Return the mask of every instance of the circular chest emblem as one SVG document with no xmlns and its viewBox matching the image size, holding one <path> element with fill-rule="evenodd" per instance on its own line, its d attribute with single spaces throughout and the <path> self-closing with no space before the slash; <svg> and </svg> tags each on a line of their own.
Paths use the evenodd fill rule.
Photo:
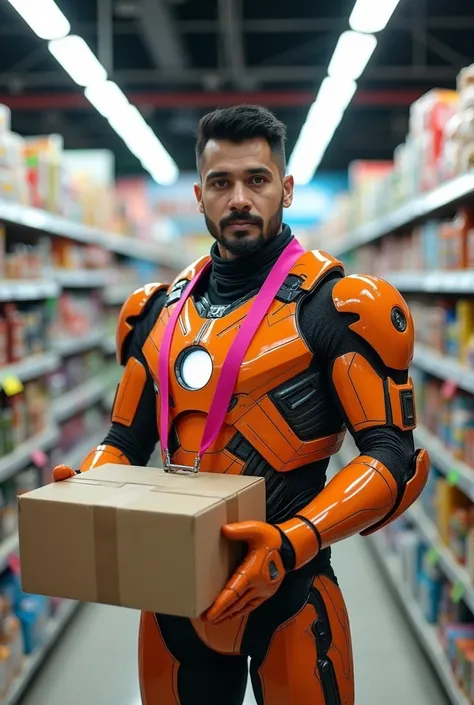
<svg viewBox="0 0 474 705">
<path fill-rule="evenodd" d="M 407 320 L 405 314 L 402 309 L 398 307 L 394 307 L 392 310 L 391 315 L 392 324 L 398 332 L 404 332 L 407 327 Z"/>
<path fill-rule="evenodd" d="M 179 356 L 176 363 L 176 375 L 181 386 L 188 390 L 195 391 L 199 390 L 205 387 L 211 378 L 213 370 L 213 365 L 212 360 L 209 354 L 204 348 L 199 347 L 195 347 L 184 350 Z"/>
</svg>

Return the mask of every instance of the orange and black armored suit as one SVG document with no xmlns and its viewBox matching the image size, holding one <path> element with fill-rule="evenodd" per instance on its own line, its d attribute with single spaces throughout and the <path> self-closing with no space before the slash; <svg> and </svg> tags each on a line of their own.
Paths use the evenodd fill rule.
<svg viewBox="0 0 474 705">
<path fill-rule="evenodd" d="M 222 429 L 200 464 L 203 471 L 264 476 L 267 493 L 267 525 L 243 527 L 240 538 L 253 533 L 258 550 L 251 566 L 245 562 L 218 602 L 223 621 L 213 620 L 213 611 L 198 620 L 151 614 L 142 614 L 139 647 L 141 691 L 144 705 L 242 705 L 247 679 L 247 660 L 250 656 L 252 684 L 258 705 L 354 705 L 353 667 L 349 623 L 343 599 L 330 563 L 330 545 L 356 533 L 368 534 L 399 516 L 419 496 L 428 475 L 429 461 L 425 450 L 415 452 L 412 435 L 415 424 L 413 389 L 408 373 L 413 351 L 413 323 L 407 307 L 399 293 L 383 280 L 368 276 L 345 276 L 340 262 L 318 251 L 303 253 L 289 273 L 247 350 Z M 213 246 L 211 271 L 187 300 L 173 333 L 169 370 L 170 449 L 173 463 L 193 466 L 220 369 L 230 345 L 255 296 L 281 252 L 293 237 L 287 226 L 279 236 L 269 242 L 254 256 L 224 261 Z M 117 336 L 119 360 L 125 368 L 112 413 L 113 424 L 106 440 L 85 459 L 81 471 L 109 462 L 146 465 L 157 442 L 160 400 L 159 353 L 164 330 L 171 313 L 196 271 L 209 260 L 204 257 L 179 276 L 171 286 L 150 285 L 134 293 L 122 309 Z M 347 427 L 354 438 L 360 454 L 326 485 L 328 459 L 340 449 Z M 223 609 L 229 597 L 241 599 L 249 570 L 259 575 L 251 612 L 234 617 Z"/>
</svg>

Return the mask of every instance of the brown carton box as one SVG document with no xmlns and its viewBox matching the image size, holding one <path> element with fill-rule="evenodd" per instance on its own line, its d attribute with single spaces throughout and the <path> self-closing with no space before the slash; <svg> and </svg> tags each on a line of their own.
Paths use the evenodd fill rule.
<svg viewBox="0 0 474 705">
<path fill-rule="evenodd" d="M 198 617 L 211 605 L 222 589 L 242 556 L 242 546 L 233 544 L 222 536 L 221 528 L 225 523 L 249 520 L 265 520 L 265 486 L 262 478 L 202 473 L 190 475 L 173 475 L 157 469 L 114 465 L 106 465 L 64 482 L 48 485 L 19 497 L 19 522 L 22 583 L 26 592 L 122 606 L 178 616 Z"/>
</svg>

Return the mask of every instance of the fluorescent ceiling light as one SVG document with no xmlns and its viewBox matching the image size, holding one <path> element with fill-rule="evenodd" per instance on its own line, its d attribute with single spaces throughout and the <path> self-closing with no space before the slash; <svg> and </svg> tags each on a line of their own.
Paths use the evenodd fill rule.
<svg viewBox="0 0 474 705">
<path fill-rule="evenodd" d="M 288 170 L 294 177 L 296 184 L 304 185 L 310 182 L 343 116 L 343 111 L 329 113 L 325 113 L 323 109 L 315 108 L 310 117 L 303 127 L 289 161 Z"/>
<path fill-rule="evenodd" d="M 322 83 L 315 101 L 310 109 L 289 161 L 288 170 L 294 177 L 297 184 L 302 185 L 309 183 L 321 161 L 328 146 L 343 117 L 344 112 L 355 93 L 357 86 L 355 82 L 351 80 L 327 77 Z"/>
<path fill-rule="evenodd" d="M 107 74 L 105 69 L 82 38 L 75 35 L 70 35 L 62 39 L 51 41 L 48 46 L 50 52 L 76 83 L 81 86 L 89 86 L 103 82 L 107 79 Z"/>
<path fill-rule="evenodd" d="M 335 77 L 326 77 L 322 82 L 314 104 L 323 106 L 325 110 L 337 111 L 339 110 L 343 111 L 347 108 L 353 97 L 357 89 L 357 85 L 355 81 L 350 79 Z M 307 120 L 312 113 L 312 109 L 310 109 Z"/>
<path fill-rule="evenodd" d="M 47 40 L 52 40 L 61 38 L 69 34 L 71 28 L 67 19 L 61 11 L 54 0 L 9 0 L 10 3 L 39 38 Z"/>
<path fill-rule="evenodd" d="M 360 32 L 372 33 L 381 31 L 385 28 L 396 8 L 400 0 L 357 0 L 349 19 L 350 27 L 354 30 Z"/>
<path fill-rule="evenodd" d="M 328 68 L 328 72 L 329 76 L 355 80 L 360 77 L 367 65 L 376 47 L 377 43 L 376 37 L 371 34 L 365 34 L 353 31 L 348 31 L 341 34 Z"/>
<path fill-rule="evenodd" d="M 85 90 L 85 96 L 101 115 L 107 118 L 111 116 L 127 109 L 130 104 L 126 96 L 118 86 L 117 84 L 111 81 L 106 81 L 99 83 L 95 83 L 89 86 Z"/>
</svg>

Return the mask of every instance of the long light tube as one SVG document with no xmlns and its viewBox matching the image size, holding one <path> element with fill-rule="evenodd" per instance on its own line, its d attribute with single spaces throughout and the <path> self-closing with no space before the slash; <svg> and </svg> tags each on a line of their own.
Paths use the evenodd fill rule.
<svg viewBox="0 0 474 705">
<path fill-rule="evenodd" d="M 318 167 L 333 136 L 342 119 L 344 112 L 355 93 L 357 86 L 355 82 L 351 80 L 327 77 L 322 83 L 316 99 L 310 109 L 290 158 L 288 166 L 289 173 L 293 174 L 296 184 L 303 185 L 309 183 Z"/>
<path fill-rule="evenodd" d="M 69 34 L 71 28 L 70 24 L 65 16 L 59 8 L 54 0 L 8 0 L 13 7 L 30 27 L 36 35 L 42 39 L 49 40 L 59 39 Z"/>
<path fill-rule="evenodd" d="M 367 65 L 377 45 L 377 40 L 375 36 L 354 31 L 347 31 L 341 34 L 328 67 L 328 72 L 329 76 L 356 80 L 361 76 Z"/>
<path fill-rule="evenodd" d="M 105 81 L 108 76 L 105 69 L 83 39 L 76 35 L 70 35 L 66 37 L 49 42 L 48 47 L 51 53 L 65 70 L 77 84 L 84 87 Z"/>
<path fill-rule="evenodd" d="M 349 19 L 349 24 L 352 29 L 359 32 L 373 33 L 381 31 L 385 28 L 393 14 L 400 0 L 357 0 Z"/>
<path fill-rule="evenodd" d="M 95 83 L 88 86 L 85 90 L 85 96 L 101 115 L 107 118 L 127 108 L 130 104 L 126 96 L 118 86 L 117 84 L 111 81 L 105 81 L 100 83 Z"/>
<path fill-rule="evenodd" d="M 325 152 L 357 88 L 355 81 L 362 75 L 377 45 L 377 38 L 373 34 L 384 29 L 394 12 L 400 0 L 356 0 L 349 21 L 351 30 L 341 34 L 328 67 L 328 77 L 323 82 L 317 97 L 308 114 L 289 160 L 288 168 L 299 185 L 308 183 L 321 162 Z M 327 82 L 335 80 L 342 82 L 341 86 L 346 82 L 346 90 L 333 90 L 336 85 Z"/>
</svg>

